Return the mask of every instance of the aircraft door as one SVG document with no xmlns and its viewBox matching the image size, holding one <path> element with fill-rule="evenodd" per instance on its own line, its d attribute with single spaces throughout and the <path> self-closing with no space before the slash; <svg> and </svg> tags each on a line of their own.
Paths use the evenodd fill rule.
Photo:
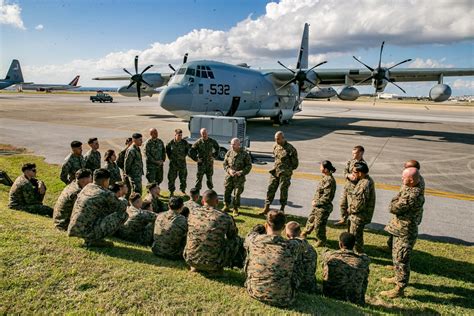
<svg viewBox="0 0 474 316">
<path fill-rule="evenodd" d="M 237 111 L 240 104 L 240 96 L 234 96 L 232 99 L 231 107 L 230 108 L 226 115 L 227 116 L 234 116 L 234 115 Z"/>
</svg>

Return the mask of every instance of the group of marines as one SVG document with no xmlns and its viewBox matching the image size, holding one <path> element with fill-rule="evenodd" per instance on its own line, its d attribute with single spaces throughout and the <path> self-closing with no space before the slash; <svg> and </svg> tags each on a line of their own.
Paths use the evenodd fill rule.
<svg viewBox="0 0 474 316">
<path fill-rule="evenodd" d="M 297 222 L 286 222 L 285 209 L 293 171 L 298 167 L 298 150 L 285 140 L 283 132 L 276 132 L 273 153 L 276 161 L 271 171 L 264 208 L 260 213 L 266 217 L 264 225 L 256 225 L 245 238 L 239 236 L 233 217 L 228 214 L 232 207 L 234 217 L 239 215 L 240 201 L 246 178 L 252 167 L 250 154 L 241 147 L 238 139 L 233 139 L 222 164 L 226 173 L 223 209 L 218 209 L 219 199 L 212 182 L 214 160 L 219 150 L 217 142 L 209 137 L 205 129 L 201 129 L 201 138 L 191 146 L 183 139 L 181 130 L 175 130 L 175 137 L 166 145 L 159 139 L 157 129 L 150 129 L 150 137 L 144 146 L 148 195 L 142 199 L 143 164 L 141 147 L 142 135 L 136 132 L 126 142 L 126 147 L 116 156 L 112 149 L 104 154 L 105 165 L 101 169 L 101 155 L 97 138 L 88 139 L 90 150 L 82 157 L 82 145 L 78 140 L 71 143 L 71 152 L 62 167 L 60 179 L 67 184 L 58 199 L 53 210 L 42 203 L 46 190 L 45 184 L 36 178 L 36 165 L 28 163 L 22 167 L 23 174 L 16 179 L 11 189 L 9 207 L 35 213 L 53 216 L 55 226 L 72 236 L 84 239 L 86 247 L 113 246 L 104 238 L 112 236 L 151 247 L 153 254 L 172 260 L 184 259 L 192 271 L 218 276 L 222 274 L 224 267 L 245 268 L 247 292 L 254 298 L 272 305 L 287 306 L 293 302 L 297 291 L 317 292 L 315 273 L 318 252 L 305 240 L 314 229 L 316 233 L 316 247 L 324 247 L 326 242 L 326 228 L 336 190 L 336 184 L 333 174 L 336 170 L 330 161 L 322 161 L 320 165 L 321 179 L 316 189 L 306 227 L 302 229 Z M 325 250 L 322 254 L 323 276 L 323 295 L 364 305 L 369 273 L 370 259 L 364 253 L 363 231 L 365 226 L 371 222 L 375 206 L 375 186 L 363 157 L 364 147 L 355 146 L 344 170 L 345 183 L 341 199 L 341 219 L 335 225 L 347 227 L 347 232 L 340 234 L 338 251 Z M 389 245 L 392 249 L 394 278 L 382 278 L 383 282 L 395 284 L 395 288 L 380 294 L 391 298 L 403 296 L 410 275 L 410 259 L 422 218 L 424 199 L 424 182 L 419 172 L 420 164 L 413 160 L 405 163 L 400 190 L 390 203 L 389 211 L 394 215 L 385 229 L 390 234 Z M 181 192 L 186 195 L 186 156 L 197 162 L 197 177 L 195 187 L 190 190 L 190 200 L 184 203 L 183 196 L 175 196 L 175 180 L 179 176 Z M 169 158 L 168 186 L 170 197 L 168 205 L 161 201 L 159 184 L 163 181 L 163 164 Z M 269 209 L 280 186 L 280 210 Z M 207 178 L 207 190 L 199 197 L 204 174 Z"/>
</svg>

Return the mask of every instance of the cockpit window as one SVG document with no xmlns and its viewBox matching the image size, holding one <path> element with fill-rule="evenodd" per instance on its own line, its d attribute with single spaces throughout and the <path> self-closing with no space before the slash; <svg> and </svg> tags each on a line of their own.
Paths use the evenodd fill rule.
<svg viewBox="0 0 474 316">
<path fill-rule="evenodd" d="M 186 72 L 186 68 L 181 68 L 179 69 L 177 74 L 180 75 L 187 73 Z"/>
<path fill-rule="evenodd" d="M 186 75 L 193 76 L 195 76 L 195 69 L 192 68 L 188 68 L 186 72 Z"/>
<path fill-rule="evenodd" d="M 209 66 L 198 65 L 197 68 L 196 73 L 196 77 L 207 78 L 213 79 L 215 78 L 211 69 Z"/>
</svg>

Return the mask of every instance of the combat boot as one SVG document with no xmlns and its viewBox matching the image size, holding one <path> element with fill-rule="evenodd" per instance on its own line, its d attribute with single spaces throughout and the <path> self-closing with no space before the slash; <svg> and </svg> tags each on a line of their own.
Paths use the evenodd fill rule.
<svg viewBox="0 0 474 316">
<path fill-rule="evenodd" d="M 342 219 L 342 217 L 339 221 L 334 224 L 334 226 L 339 227 L 345 226 L 347 225 L 346 220 L 347 219 Z"/>
<path fill-rule="evenodd" d="M 236 207 L 234 207 L 233 212 L 233 216 L 235 217 L 239 216 L 239 209 Z"/>
<path fill-rule="evenodd" d="M 229 208 L 228 204 L 224 203 L 224 207 L 223 207 L 222 211 L 228 213 L 226 212 L 230 212 L 230 208 Z"/>
<path fill-rule="evenodd" d="M 397 282 L 397 281 L 396 277 L 394 277 L 388 278 L 384 277 L 380 280 L 383 282 L 389 284 L 396 284 Z"/>
<path fill-rule="evenodd" d="M 170 191 L 169 197 L 173 197 L 174 195 L 174 191 Z"/>
<path fill-rule="evenodd" d="M 261 212 L 257 214 L 260 215 L 266 215 L 270 210 L 270 206 L 269 204 L 265 204 L 265 205 Z"/>
<path fill-rule="evenodd" d="M 398 286 L 395 287 L 395 288 L 391 290 L 385 291 L 380 292 L 380 295 L 390 298 L 394 298 L 403 297 L 404 295 L 404 289 Z"/>
<path fill-rule="evenodd" d="M 280 207 L 280 211 L 284 213 L 285 209 L 285 205 L 281 205 Z"/>
</svg>

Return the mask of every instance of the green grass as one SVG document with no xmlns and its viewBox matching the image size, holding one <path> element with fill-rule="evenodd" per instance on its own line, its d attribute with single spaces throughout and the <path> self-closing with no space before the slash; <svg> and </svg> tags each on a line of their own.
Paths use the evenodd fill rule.
<svg viewBox="0 0 474 316">
<path fill-rule="evenodd" d="M 0 314 L 98 313 L 124 313 L 167 314 L 182 313 L 239 314 L 245 313 L 260 314 L 300 313 L 317 314 L 473 314 L 474 302 L 474 253 L 472 247 L 421 240 L 417 242 L 412 261 L 412 274 L 405 298 L 390 300 L 380 299 L 378 293 L 391 287 L 380 282 L 380 278 L 392 274 L 383 267 L 391 264 L 391 257 L 385 246 L 386 236 L 376 232 L 366 232 L 365 236 L 367 253 L 372 260 L 367 297 L 368 305 L 364 308 L 315 295 L 298 294 L 296 303 L 287 309 L 281 309 L 265 305 L 250 298 L 243 287 L 245 279 L 243 272 L 238 270 L 226 270 L 223 278 L 211 279 L 189 272 L 184 262 L 174 262 L 155 257 L 148 248 L 114 240 L 115 248 L 90 250 L 81 247 L 82 240 L 68 237 L 54 228 L 51 219 L 22 212 L 9 210 L 7 206 L 9 188 L 0 184 Z M 18 176 L 20 167 L 26 161 L 36 162 L 38 169 L 38 177 L 46 182 L 48 189 L 45 203 L 52 206 L 64 185 L 58 180 L 59 166 L 45 164 L 41 157 L 21 155 L 0 156 L 0 169 L 6 169 L 12 178 Z M 237 220 L 240 233 L 243 237 L 255 224 L 262 222 L 255 209 L 244 208 L 242 214 Z M 341 230 L 328 228 L 329 247 L 336 248 L 336 239 Z M 321 283 L 321 270 L 318 264 L 317 279 Z M 290 218 L 304 224 L 305 218 Z"/>
</svg>

